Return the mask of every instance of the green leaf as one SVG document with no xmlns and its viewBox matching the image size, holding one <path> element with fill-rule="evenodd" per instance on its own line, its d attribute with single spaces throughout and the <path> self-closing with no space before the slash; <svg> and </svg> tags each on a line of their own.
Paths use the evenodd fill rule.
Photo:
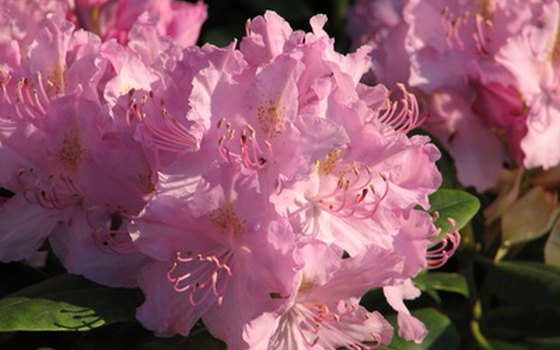
<svg viewBox="0 0 560 350">
<path fill-rule="evenodd" d="M 489 340 L 489 342 L 493 350 L 531 350 L 521 345 L 520 345 L 507 342 L 499 340 L 495 340 L 491 339 L 493 340 Z"/>
<path fill-rule="evenodd" d="M 483 307 L 488 307 L 492 300 L 495 305 L 497 301 L 502 305 L 519 305 L 523 306 L 544 305 L 557 305 L 560 298 L 560 269 L 555 267 L 540 263 L 528 262 L 502 262 L 495 264 L 487 264 L 487 273 L 481 291 L 481 295 L 483 302 Z"/>
<path fill-rule="evenodd" d="M 226 345 L 221 341 L 213 337 L 202 324 L 197 324 L 193 329 L 189 335 L 185 337 L 181 336 L 176 336 L 172 338 L 164 338 L 150 337 L 140 344 L 138 350 L 226 350 Z"/>
<path fill-rule="evenodd" d="M 488 310 L 484 315 L 481 321 L 481 325 L 484 333 L 491 337 L 510 339 L 516 339 L 520 337 L 550 337 L 558 334 L 560 322 L 560 305 L 540 305 L 536 306 L 525 306 L 503 307 Z"/>
<path fill-rule="evenodd" d="M 536 349 L 541 350 L 556 350 L 560 349 L 560 337 L 552 337 L 550 338 L 529 338 L 523 341 L 517 340 L 513 342 L 505 342 L 507 341 L 493 339 L 489 340 L 491 346 L 493 350 L 532 350 Z"/>
<path fill-rule="evenodd" d="M 448 218 L 453 218 L 456 222 L 457 229 L 461 229 L 473 218 L 480 208 L 480 202 L 476 197 L 464 191 L 448 189 L 440 189 L 429 197 L 431 207 L 429 211 L 430 213 L 439 212 L 439 218 L 435 223 L 436 226 L 442 229 L 442 235 L 449 233 L 452 229 L 452 225 L 449 223 Z"/>
<path fill-rule="evenodd" d="M 452 350 L 460 348 L 460 340 L 459 335 L 448 317 L 432 308 L 425 308 L 412 311 L 412 314 L 423 322 L 428 329 L 429 333 L 421 344 L 417 344 L 413 342 L 407 341 L 401 338 L 395 334 L 392 343 L 387 347 L 382 347 L 379 349 L 392 350 Z M 386 317 L 394 325 L 396 325 L 396 315 Z"/>
<path fill-rule="evenodd" d="M 521 262 L 503 262 L 495 264 L 486 264 L 487 272 L 481 290 L 481 296 L 483 311 L 481 321 L 481 327 L 484 333 L 491 337 L 504 338 L 537 337 L 548 337 L 558 335 L 560 320 L 560 269 L 539 263 Z"/>
<path fill-rule="evenodd" d="M 527 346 L 527 349 L 551 350 L 556 350 L 560 349 L 560 335 L 555 337 L 539 338 L 528 338 L 522 343 Z"/>
<path fill-rule="evenodd" d="M 0 331 L 6 332 L 17 331 L 85 331 L 118 322 L 135 321 L 135 309 L 142 301 L 141 291 L 134 289 L 111 288 L 95 284 L 81 277 L 72 275 L 61 275 L 44 281 L 24 289 L 16 293 L 0 299 Z"/>
<path fill-rule="evenodd" d="M 429 272 L 417 276 L 414 280 L 415 285 L 423 291 L 427 292 L 433 290 L 452 292 L 460 294 L 466 297 L 469 297 L 469 292 L 467 282 L 465 277 L 457 273 Z"/>
</svg>

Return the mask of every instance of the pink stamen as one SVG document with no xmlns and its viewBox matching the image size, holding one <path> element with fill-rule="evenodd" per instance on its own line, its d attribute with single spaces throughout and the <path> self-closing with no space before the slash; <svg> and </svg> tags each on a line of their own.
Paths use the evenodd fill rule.
<svg viewBox="0 0 560 350">
<path fill-rule="evenodd" d="M 173 285 L 174 290 L 179 293 L 185 292 L 189 292 L 188 296 L 190 303 L 194 306 L 198 305 L 206 300 L 212 295 L 217 299 L 218 304 L 222 303 L 224 293 L 227 287 L 229 279 L 232 275 L 232 271 L 228 264 L 233 254 L 230 249 L 223 247 L 204 254 L 196 254 L 188 253 L 185 257 L 182 252 L 177 252 L 174 260 L 167 274 L 167 278 Z M 187 271 L 183 273 L 178 272 L 179 269 Z"/>
<path fill-rule="evenodd" d="M 320 342 L 320 333 L 324 334 L 324 342 L 327 342 L 334 348 L 342 346 L 352 349 L 360 350 L 367 349 L 378 349 L 381 345 L 381 340 L 379 335 L 373 332 L 370 333 L 372 341 L 365 342 L 354 338 L 341 329 L 339 324 L 344 316 L 331 311 L 325 304 L 317 303 L 311 303 L 307 304 L 299 304 L 293 307 L 291 312 L 293 312 L 296 319 L 296 329 L 306 344 L 311 347 Z M 353 312 L 356 308 L 348 305 L 344 305 L 348 312 Z M 373 345 L 368 343 L 374 343 Z"/>
<path fill-rule="evenodd" d="M 448 217 L 448 221 L 452 224 L 452 231 L 443 238 L 437 242 L 428 250 L 427 254 L 427 258 L 428 268 L 432 269 L 436 269 L 442 267 L 456 251 L 460 245 L 461 237 L 459 233 L 456 228 L 456 221 Z"/>
<path fill-rule="evenodd" d="M 48 209 L 59 209 L 68 207 L 77 203 L 81 199 L 81 194 L 71 179 L 62 175 L 58 177 L 50 176 L 45 179 L 41 178 L 32 168 L 26 169 L 19 169 L 17 180 L 22 189 L 23 195 L 26 200 L 31 203 L 36 204 Z"/>
<path fill-rule="evenodd" d="M 239 138 L 235 138 L 235 131 L 232 129 L 230 124 L 221 119 L 217 125 L 217 129 L 225 128 L 224 133 L 218 140 L 220 156 L 226 161 L 231 162 L 236 159 L 240 161 L 248 169 L 257 171 L 265 167 L 269 159 L 273 157 L 272 145 L 268 140 L 264 140 L 265 149 L 259 145 L 256 131 L 251 125 L 247 125 L 246 128 L 241 131 Z M 239 146 L 239 153 L 233 152 L 229 146 L 228 146 L 230 142 L 238 142 Z"/>
<path fill-rule="evenodd" d="M 326 195 L 320 197 L 317 202 L 330 213 L 338 217 L 343 218 L 367 219 L 374 215 L 383 200 L 387 195 L 389 191 L 389 182 L 384 176 L 380 176 L 385 184 L 385 189 L 382 195 L 377 194 L 372 183 L 373 179 L 373 173 L 367 168 L 368 172 L 368 176 L 364 182 L 358 170 L 354 171 L 355 179 L 352 181 L 343 177 L 341 177 L 334 191 Z"/>
<path fill-rule="evenodd" d="M 147 142 L 161 150 L 173 152 L 179 152 L 191 150 L 195 150 L 198 145 L 198 141 L 195 136 L 191 133 L 189 129 L 177 121 L 177 119 L 170 115 L 165 106 L 165 101 L 161 100 L 159 106 L 154 102 L 154 94 L 150 91 L 149 98 L 152 103 L 149 108 L 161 111 L 158 113 L 151 113 L 147 115 L 137 103 L 132 103 L 132 114 L 142 121 L 146 131 L 144 135 Z M 148 97 L 144 96 L 142 100 L 144 105 L 148 101 Z"/>
<path fill-rule="evenodd" d="M 109 215 L 105 211 L 101 214 L 107 218 L 103 224 L 95 223 L 91 216 L 96 209 L 91 207 L 86 213 L 86 221 L 91 228 L 93 229 L 92 236 L 97 248 L 104 253 L 114 255 L 128 255 L 137 253 L 135 246 L 134 246 L 127 230 L 121 227 L 129 221 L 129 219 L 124 217 L 121 213 L 116 212 Z"/>
<path fill-rule="evenodd" d="M 404 86 L 404 84 L 396 84 L 403 94 L 403 98 L 399 101 L 393 101 L 387 100 L 385 109 L 377 118 L 379 122 L 392 128 L 396 133 L 407 133 L 423 124 L 427 119 L 427 114 L 420 118 L 418 103 L 414 95 L 408 92 Z"/>
</svg>

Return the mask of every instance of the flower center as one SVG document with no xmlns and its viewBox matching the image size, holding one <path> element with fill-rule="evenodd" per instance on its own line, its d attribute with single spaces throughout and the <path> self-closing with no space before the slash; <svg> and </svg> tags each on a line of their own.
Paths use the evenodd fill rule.
<svg viewBox="0 0 560 350">
<path fill-rule="evenodd" d="M 549 54 L 549 58 L 554 67 L 556 68 L 560 67 L 560 28 L 556 29 L 555 37 L 553 43 L 552 48 Z"/>
<path fill-rule="evenodd" d="M 481 0 L 481 1 L 479 5 L 479 14 L 485 22 L 486 23 L 490 23 L 493 21 L 494 13 L 496 9 L 496 5 L 494 1 L 492 0 Z"/>
<path fill-rule="evenodd" d="M 81 145 L 80 140 L 77 134 L 73 134 L 71 135 L 67 135 L 64 139 L 61 147 L 58 152 L 58 156 L 59 160 L 63 163 L 66 168 L 70 170 L 75 171 L 81 162 L 83 157 L 85 153 L 85 149 Z"/>
<path fill-rule="evenodd" d="M 219 228 L 222 233 L 230 233 L 236 236 L 243 234 L 245 230 L 245 221 L 240 219 L 235 212 L 233 207 L 230 205 L 226 205 L 210 212 L 209 216 L 210 220 L 213 224 Z"/>
<path fill-rule="evenodd" d="M 335 167 L 340 163 L 342 158 L 341 155 L 342 151 L 337 149 L 337 150 L 330 151 L 326 156 L 324 160 L 321 160 L 317 161 L 317 163 L 318 169 L 321 174 L 326 176 L 331 174 Z"/>
<path fill-rule="evenodd" d="M 265 101 L 262 105 L 257 108 L 257 115 L 260 126 L 263 131 L 268 138 L 271 138 L 279 134 L 283 131 L 284 127 L 285 117 L 285 107 L 277 102 L 269 99 Z"/>
</svg>

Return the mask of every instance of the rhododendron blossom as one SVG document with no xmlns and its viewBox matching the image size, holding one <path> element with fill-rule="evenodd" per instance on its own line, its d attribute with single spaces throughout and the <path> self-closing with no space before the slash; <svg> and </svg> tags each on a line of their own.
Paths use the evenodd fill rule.
<svg viewBox="0 0 560 350">
<path fill-rule="evenodd" d="M 32 23 L 24 23 L 25 7 L 6 0 L 3 14 L 12 13 L 12 19 L 0 22 L 0 211 L 0 260 L 4 262 L 29 259 L 40 249 L 50 249 L 68 271 L 113 287 L 139 287 L 145 298 L 135 317 L 157 336 L 188 335 L 200 319 L 211 334 L 225 342 L 229 349 L 374 348 L 391 343 L 393 328 L 380 312 L 366 310 L 358 301 L 371 288 L 382 288 L 389 305 L 398 313 L 398 335 L 419 343 L 426 337 L 426 326 L 411 314 L 403 301 L 420 295 L 411 280 L 424 269 L 442 267 L 457 248 L 460 238 L 456 230 L 441 236 L 429 211 L 429 198 L 443 180 L 435 164 L 441 154 L 426 135 L 406 135 L 426 121 L 415 96 L 400 83 L 392 93 L 384 85 L 368 86 L 360 81 L 371 67 L 368 45 L 346 55 L 334 51 L 334 41 L 323 29 L 328 19 L 322 14 L 310 18 L 311 32 L 296 30 L 272 10 L 246 23 L 246 36 L 221 49 L 212 45 L 193 46 L 206 14 L 206 5 L 163 1 L 85 1 L 29 3 Z"/>
<path fill-rule="evenodd" d="M 557 48 L 558 6 L 557 1 L 518 1 L 484 0 L 467 2 L 433 0 L 425 1 L 413 0 L 394 2 L 379 0 L 357 1 L 349 17 L 349 31 L 357 44 L 367 43 L 372 46 L 373 73 L 377 82 L 392 84 L 399 82 L 405 83 L 424 97 L 422 102 L 430 117 L 424 126 L 442 141 L 456 161 L 459 180 L 466 185 L 472 185 L 483 191 L 496 184 L 501 166 L 505 162 L 530 168 L 549 168 L 560 163 L 558 152 L 558 118 L 554 117 L 557 112 L 555 66 Z"/>
<path fill-rule="evenodd" d="M 247 33 L 238 51 L 232 46 L 219 50 L 206 46 L 197 54 L 208 57 L 197 73 L 189 70 L 193 86 L 185 88 L 188 95 L 187 121 L 199 126 L 196 147 L 187 147 L 189 152 L 176 152 L 171 162 L 159 169 L 156 194 L 133 222 L 132 234 L 135 245 L 153 260 L 140 273 L 140 286 L 147 297 L 137 314 L 144 325 L 162 335 L 187 334 L 200 317 L 212 334 L 225 341 L 231 349 L 361 346 L 376 346 L 390 343 L 391 328 L 379 313 L 369 313 L 357 304 L 358 299 L 368 288 L 403 284 L 429 265 L 438 266 L 447 260 L 446 246 L 428 254 L 429 247 L 438 241 L 432 218 L 415 207 L 429 208 L 427 197 L 439 187 L 442 178 L 434 165 L 440 154 L 425 136 L 406 137 L 407 132 L 423 122 L 414 96 L 401 87 L 401 100 L 390 101 L 388 90 L 382 86 L 370 87 L 358 82 L 369 67 L 365 48 L 345 56 L 334 52 L 333 42 L 322 29 L 327 17 L 320 15 L 311 18 L 312 33 L 291 30 L 287 22 L 272 11 L 247 23 Z M 397 296 L 390 292 L 390 301 L 403 317 L 401 334 L 410 340 L 421 341 L 426 333 L 424 326 L 399 304 Z M 157 149 L 169 151 L 175 148 L 179 133 L 158 133 Z M 251 306 L 238 306 L 245 293 L 252 296 Z M 332 258 L 332 267 L 326 268 L 315 263 Z M 379 269 L 366 278 L 366 271 L 374 265 Z M 306 280 L 314 276 L 325 276 L 313 283 Z M 380 268 L 374 259 L 385 262 L 386 270 Z M 333 294 L 335 285 L 345 292 Z M 400 299 L 412 297 L 406 292 Z M 145 124 L 143 134 L 151 129 Z"/>
<path fill-rule="evenodd" d="M 146 259 L 132 243 L 127 228 L 130 218 L 141 210 L 154 189 L 155 171 L 143 145 L 134 140 L 134 134 L 140 120 L 132 118 L 117 102 L 127 98 L 132 89 L 149 89 L 161 79 L 159 60 L 143 63 L 140 49 L 148 45 L 139 43 L 139 34 L 132 32 L 130 49 L 114 41 L 103 42 L 95 34 L 76 29 L 74 25 L 60 16 L 65 14 L 64 2 L 49 2 L 49 6 L 28 8 L 19 3 L 7 1 L 2 4 L 2 16 L 12 16 L 1 24 L 4 61 L 0 71 L 1 81 L 0 133 L 3 170 L 0 186 L 14 196 L 3 198 L 0 219 L 10 231 L 3 235 L 0 257 L 4 261 L 21 260 L 31 255 L 47 238 L 55 253 L 70 272 L 82 274 L 98 282 L 114 286 L 136 286 L 136 273 Z M 151 21 L 139 19 L 145 36 L 152 33 L 152 41 L 168 42 L 170 52 L 178 45 L 157 33 L 157 19 Z M 36 13 L 35 21 L 19 22 L 30 8 Z"/>
</svg>

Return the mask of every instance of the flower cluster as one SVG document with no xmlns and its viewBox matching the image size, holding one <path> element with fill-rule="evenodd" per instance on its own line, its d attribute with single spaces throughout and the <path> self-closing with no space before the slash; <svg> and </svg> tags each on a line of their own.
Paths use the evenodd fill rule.
<svg viewBox="0 0 560 350">
<path fill-rule="evenodd" d="M 312 32 L 295 31 L 272 11 L 247 23 L 246 37 L 224 48 L 191 46 L 205 16 L 205 6 L 149 1 L 79 1 L 71 6 L 65 0 L 28 8 L 15 1 L 4 1 L 1 33 L 0 104 L 0 261 L 28 259 L 47 241 L 67 270 L 113 287 L 141 287 L 146 299 L 136 314 L 144 326 L 160 335 L 188 334 L 199 319 L 232 349 L 369 348 L 391 343 L 392 327 L 378 312 L 371 312 L 359 305 L 359 299 L 369 288 L 382 288 L 389 304 L 398 312 L 399 335 L 419 343 L 426 334 L 426 327 L 410 313 L 402 301 L 420 295 L 410 279 L 427 267 L 442 266 L 459 243 L 455 231 L 442 240 L 428 212 L 428 197 L 442 181 L 434 162 L 441 156 L 426 136 L 407 136 L 407 132 L 423 122 L 415 97 L 400 86 L 400 100 L 389 100 L 390 92 L 382 85 L 371 87 L 358 82 L 370 66 L 367 46 L 345 56 L 334 51 L 332 39 L 322 30 L 327 18 L 319 14 L 310 20 Z"/>
<path fill-rule="evenodd" d="M 440 139 L 455 159 L 459 178 L 463 183 L 483 191 L 496 184 L 501 166 L 505 162 L 529 168 L 549 168 L 560 164 L 560 103 L 558 88 L 560 6 L 557 1 L 480 0 L 476 1 L 408 0 L 395 1 L 375 0 L 363 0 L 357 2 L 349 17 L 349 32 L 357 44 L 369 43 L 372 47 L 373 74 L 378 82 L 389 84 L 397 82 L 406 83 L 421 96 L 431 117 L 425 126 Z"/>
</svg>

